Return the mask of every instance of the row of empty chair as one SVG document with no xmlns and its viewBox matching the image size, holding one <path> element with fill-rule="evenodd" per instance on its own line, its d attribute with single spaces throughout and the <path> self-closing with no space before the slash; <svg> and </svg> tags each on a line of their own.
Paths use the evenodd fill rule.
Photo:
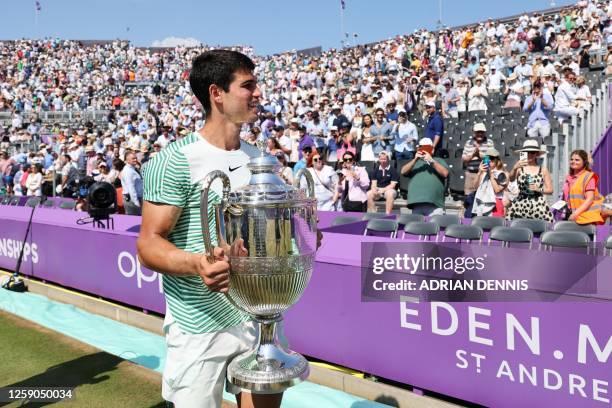
<svg viewBox="0 0 612 408">
<path fill-rule="evenodd" d="M 474 217 L 469 225 L 463 224 L 458 216 L 449 214 L 431 216 L 428 221 L 421 214 L 402 214 L 394 220 L 381 213 L 365 213 L 361 218 L 353 216 L 338 216 L 331 225 L 340 225 L 362 221 L 368 221 L 364 231 L 364 236 L 373 233 L 389 233 L 389 238 L 397 238 L 400 225 L 404 225 L 402 239 L 407 235 L 418 236 L 419 240 L 426 239 L 433 239 L 437 242 L 442 230 L 442 243 L 447 238 L 453 238 L 457 242 L 464 241 L 468 242 L 475 241 L 482 242 L 484 232 L 489 231 L 488 242 L 499 241 L 503 246 L 508 247 L 510 243 L 527 243 L 530 249 L 534 236 L 539 237 L 540 246 L 549 249 L 553 247 L 584 248 L 588 251 L 596 239 L 596 227 L 592 225 L 580 225 L 570 221 L 560 221 L 551 225 L 543 220 L 531 219 L 520 219 L 512 220 L 507 226 L 505 219 L 498 217 Z M 604 242 L 604 250 L 612 250 L 612 235 Z"/>
<path fill-rule="evenodd" d="M 29 197 L 24 204 L 21 204 L 23 197 L 17 196 L 7 196 L 0 197 L 0 205 L 17 206 L 24 205 L 28 207 L 35 207 L 39 206 L 45 208 L 58 208 L 63 209 L 74 210 L 76 205 L 76 201 L 68 199 L 59 202 L 59 203 L 53 200 L 44 200 L 43 202 L 41 197 Z"/>
</svg>

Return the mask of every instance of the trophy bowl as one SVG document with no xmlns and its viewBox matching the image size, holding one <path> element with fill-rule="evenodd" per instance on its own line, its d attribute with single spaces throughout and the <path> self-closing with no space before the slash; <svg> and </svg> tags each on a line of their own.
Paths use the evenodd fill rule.
<svg viewBox="0 0 612 408">
<path fill-rule="evenodd" d="M 218 178 L 223 182 L 222 201 L 214 206 L 216 234 L 220 246 L 230 245 L 241 238 L 247 251 L 247 256 L 229 256 L 230 270 L 230 283 L 227 295 L 233 305 L 250 316 L 258 325 L 258 340 L 253 349 L 233 359 L 228 365 L 227 378 L 233 384 L 252 393 L 264 394 L 281 392 L 307 378 L 309 373 L 309 364 L 303 356 L 290 350 L 278 340 L 276 329 L 285 310 L 297 302 L 307 286 L 311 276 L 315 257 L 317 234 L 316 204 L 313 180 L 308 171 L 300 171 L 296 176 L 296 181 L 305 176 L 308 187 L 307 191 L 285 184 L 277 174 L 279 164 L 275 157 L 263 155 L 250 160 L 251 179 L 247 185 L 232 192 L 228 176 L 220 171 L 214 171 L 204 179 L 202 194 L 202 224 L 206 253 L 210 257 L 213 249 L 210 239 L 207 209 L 209 190 L 212 182 Z"/>
</svg>

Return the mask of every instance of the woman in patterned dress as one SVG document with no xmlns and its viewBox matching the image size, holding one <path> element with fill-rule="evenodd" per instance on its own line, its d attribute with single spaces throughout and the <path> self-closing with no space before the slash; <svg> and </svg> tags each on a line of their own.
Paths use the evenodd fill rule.
<svg viewBox="0 0 612 408">
<path fill-rule="evenodd" d="M 506 218 L 510 220 L 521 218 L 536 219 L 541 219 L 548 222 L 553 222 L 553 217 L 544 195 L 548 194 L 552 194 L 553 190 L 551 177 L 549 171 L 536 162 L 542 152 L 539 145 L 536 140 L 530 139 L 524 142 L 523 148 L 516 152 L 527 152 L 527 159 L 518 161 L 514 166 L 510 174 L 509 178 L 511 182 L 517 180 L 519 191 L 517 198 L 513 201 L 507 213 Z"/>
</svg>

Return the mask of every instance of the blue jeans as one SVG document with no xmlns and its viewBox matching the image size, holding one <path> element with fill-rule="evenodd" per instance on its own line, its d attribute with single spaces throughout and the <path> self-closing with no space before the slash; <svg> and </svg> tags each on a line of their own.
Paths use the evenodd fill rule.
<svg viewBox="0 0 612 408">
<path fill-rule="evenodd" d="M 396 161 L 397 160 L 412 160 L 415 156 L 415 152 L 413 151 L 409 151 L 405 150 L 401 152 L 396 151 L 394 152 Z"/>
</svg>

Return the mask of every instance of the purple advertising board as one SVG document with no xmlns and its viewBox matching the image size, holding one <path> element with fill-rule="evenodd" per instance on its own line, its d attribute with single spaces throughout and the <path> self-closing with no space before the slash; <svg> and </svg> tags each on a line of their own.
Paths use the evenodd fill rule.
<svg viewBox="0 0 612 408">
<path fill-rule="evenodd" d="M 487 406 L 506 407 L 545 405 L 559 407 L 608 407 L 612 398 L 612 302 L 604 300 L 569 302 L 418 302 L 413 299 L 387 302 L 363 302 L 362 297 L 362 269 L 359 255 L 364 242 L 398 242 L 387 238 L 362 236 L 363 222 L 326 229 L 311 281 L 300 301 L 285 314 L 285 332 L 293 349 L 306 355 L 396 381 Z M 31 235 L 27 241 L 22 273 L 148 310 L 164 313 L 164 305 L 160 276 L 139 265 L 135 247 L 139 221 L 138 217 L 116 217 L 116 231 L 99 230 L 76 224 L 77 213 L 42 209 L 35 212 Z M 29 216 L 29 208 L 0 207 L 0 267 L 10 270 L 14 268 Z M 545 256 L 550 259 L 549 269 L 562 274 L 566 265 L 556 261 L 552 254 L 525 248 L 507 248 L 494 257 L 496 262 L 514 263 L 516 259 Z M 609 285 L 612 274 L 612 258 L 599 255 L 594 263 L 598 284 Z M 319 216 L 321 225 L 330 226 L 335 215 L 322 212 Z M 608 236 L 609 227 L 598 229 L 599 240 Z M 471 247 L 470 253 L 487 250 L 485 246 Z"/>
</svg>

